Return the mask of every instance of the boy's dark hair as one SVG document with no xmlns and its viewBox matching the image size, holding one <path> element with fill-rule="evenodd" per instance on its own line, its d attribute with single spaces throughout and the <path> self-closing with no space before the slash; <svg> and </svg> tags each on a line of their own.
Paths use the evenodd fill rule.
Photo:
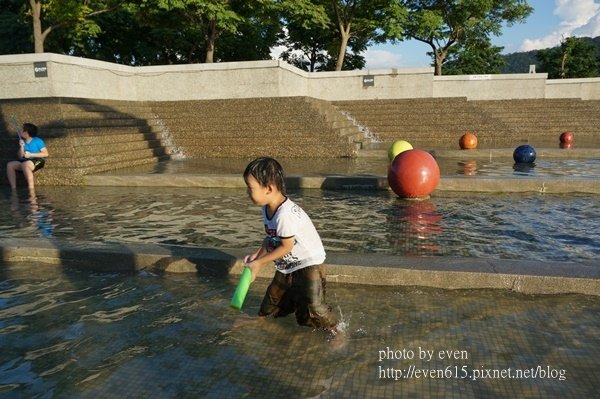
<svg viewBox="0 0 600 399">
<path fill-rule="evenodd" d="M 272 158 L 266 157 L 259 157 L 248 164 L 243 174 L 245 181 L 249 175 L 253 176 L 261 186 L 265 187 L 272 184 L 283 194 L 285 194 L 285 178 L 283 169 L 279 162 Z"/>
<path fill-rule="evenodd" d="M 31 137 L 34 137 L 38 135 L 38 128 L 35 124 L 29 123 L 24 123 L 22 127 L 22 130 L 28 132 Z"/>
</svg>

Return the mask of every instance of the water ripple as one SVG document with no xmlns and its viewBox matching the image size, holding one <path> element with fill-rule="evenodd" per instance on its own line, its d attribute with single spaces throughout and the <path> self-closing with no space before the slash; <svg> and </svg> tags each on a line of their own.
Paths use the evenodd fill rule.
<svg viewBox="0 0 600 399">
<path fill-rule="evenodd" d="M 132 305 L 134 306 L 125 307 L 109 311 L 97 311 L 91 314 L 87 315 L 82 315 L 80 319 L 82 321 L 95 321 L 101 323 L 110 323 L 122 320 L 134 313 L 138 311 L 142 307 L 139 305 Z"/>
</svg>

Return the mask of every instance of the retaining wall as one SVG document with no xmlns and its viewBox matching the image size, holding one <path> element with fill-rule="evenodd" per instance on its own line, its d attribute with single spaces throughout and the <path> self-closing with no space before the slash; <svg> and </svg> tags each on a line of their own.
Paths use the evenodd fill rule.
<svg viewBox="0 0 600 399">
<path fill-rule="evenodd" d="M 0 99 L 51 97 L 66 97 L 136 101 L 195 100 L 240 98 L 305 96 L 330 101 L 403 98 L 464 97 L 470 100 L 486 100 L 548 98 L 561 98 L 600 99 L 600 78 L 548 80 L 546 73 L 532 74 L 444 76 L 434 77 L 432 68 L 374 70 L 307 73 L 280 60 L 139 67 L 134 67 L 63 55 L 44 53 L 0 56 Z"/>
</svg>

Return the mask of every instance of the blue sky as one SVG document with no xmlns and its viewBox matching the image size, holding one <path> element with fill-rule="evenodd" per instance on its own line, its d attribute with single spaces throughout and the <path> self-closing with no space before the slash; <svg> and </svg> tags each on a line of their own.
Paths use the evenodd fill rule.
<svg viewBox="0 0 600 399">
<path fill-rule="evenodd" d="M 524 23 L 504 28 L 501 36 L 492 38 L 493 45 L 505 47 L 503 53 L 508 53 L 552 47 L 558 45 L 562 37 L 575 36 L 586 36 L 593 37 L 600 36 L 600 0 L 527 0 L 534 10 Z M 395 44 L 387 44 L 370 47 L 365 54 L 367 62 L 366 69 L 397 68 L 430 67 L 431 59 L 426 54 L 430 49 L 429 45 L 412 40 Z"/>
</svg>

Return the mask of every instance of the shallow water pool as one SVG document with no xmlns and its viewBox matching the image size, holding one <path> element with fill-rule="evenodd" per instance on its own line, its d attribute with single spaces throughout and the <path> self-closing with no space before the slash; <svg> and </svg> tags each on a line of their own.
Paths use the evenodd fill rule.
<svg viewBox="0 0 600 399">
<path fill-rule="evenodd" d="M 462 398 L 505 397 L 594 397 L 600 388 L 600 306 L 596 298 L 578 295 L 558 296 L 530 296 L 500 291 L 474 290 L 449 291 L 406 287 L 372 287 L 329 284 L 327 298 L 346 326 L 346 346 L 333 348 L 326 333 L 296 326 L 293 316 L 233 329 L 233 323 L 244 316 L 228 307 L 236 281 L 232 279 L 205 279 L 195 275 L 105 274 L 72 271 L 58 268 L 22 264 L 0 268 L 0 397 L 87 398 L 137 397 L 152 398 L 223 398 L 458 397 Z M 266 280 L 259 280 L 252 286 L 243 313 L 254 316 L 267 284 Z"/>
<path fill-rule="evenodd" d="M 454 256 L 567 261 L 583 261 L 600 258 L 600 195 L 584 195 L 443 193 L 425 201 L 409 201 L 398 199 L 391 192 L 368 191 L 292 190 L 288 194 L 308 212 L 321 235 L 327 251 L 425 256 Z M 252 248 L 260 245 L 262 232 L 260 209 L 251 203 L 242 189 L 95 187 L 39 187 L 36 201 L 32 204 L 25 191 L 11 197 L 6 191 L 4 199 L 0 199 L 0 234 L 5 237 L 24 238 L 39 236 L 64 240 L 136 242 L 223 248 Z"/>
</svg>

